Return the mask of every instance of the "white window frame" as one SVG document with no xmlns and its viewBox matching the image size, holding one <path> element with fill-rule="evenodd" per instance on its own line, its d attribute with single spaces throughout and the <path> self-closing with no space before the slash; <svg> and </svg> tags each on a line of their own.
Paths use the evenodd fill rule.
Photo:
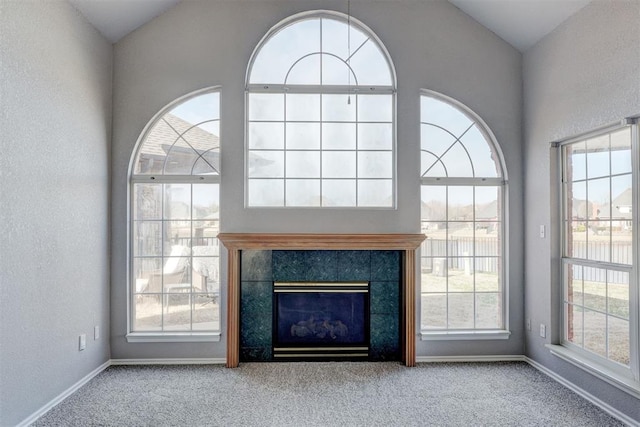
<svg viewBox="0 0 640 427">
<path fill-rule="evenodd" d="M 286 18 L 270 29 L 256 46 L 253 52 L 247 68 L 245 92 L 245 139 L 244 202 L 245 208 L 256 209 L 364 209 L 382 210 L 397 209 L 397 154 L 396 141 L 397 127 L 396 88 L 397 82 L 395 70 L 391 57 L 383 44 L 376 34 L 364 24 L 351 16 L 336 11 L 324 10 L 316 10 L 299 13 Z M 249 125 L 250 95 L 257 93 L 290 94 L 312 94 L 322 95 L 345 94 L 353 96 L 373 94 L 377 95 L 386 94 L 391 95 L 392 99 L 391 103 L 392 139 L 391 153 L 392 157 L 391 188 L 392 201 L 390 206 L 381 206 L 359 205 L 356 197 L 356 206 L 303 206 L 295 205 L 287 206 L 286 177 L 281 178 L 285 181 L 284 200 L 283 205 L 265 206 L 251 205 L 249 199 Z M 250 78 L 254 63 L 263 46 L 275 35 L 284 28 L 297 22 L 317 18 L 327 18 L 344 22 L 354 28 L 358 29 L 364 33 L 377 45 L 385 59 L 388 66 L 392 82 L 391 86 L 353 85 L 332 85 L 272 84 L 250 83 Z M 322 174 L 319 178 L 321 187 L 320 195 L 322 199 Z M 367 178 L 355 177 L 357 193 L 357 182 Z M 286 155 L 288 151 L 285 144 L 283 151 Z M 321 146 L 319 150 L 321 155 L 324 151 Z M 364 152 L 356 148 L 355 153 Z M 320 125 L 327 122 L 320 120 Z M 285 170 L 287 164 L 285 159 Z"/>
<path fill-rule="evenodd" d="M 421 177 L 421 189 L 425 186 L 489 186 L 499 188 L 500 196 L 502 201 L 500 213 L 501 217 L 500 236 L 501 264 L 499 274 L 500 281 L 502 328 L 496 329 L 425 329 L 421 329 L 421 341 L 476 340 L 485 340 L 508 339 L 511 334 L 509 327 L 509 251 L 508 182 L 507 170 L 502 152 L 495 136 L 484 120 L 468 107 L 455 99 L 431 90 L 423 89 L 420 92 L 420 97 L 425 96 L 433 98 L 448 104 L 456 108 L 478 126 L 496 156 L 497 165 L 500 169 L 500 176 L 495 178 L 429 177 Z M 421 140 L 420 148 L 424 149 Z M 422 263 L 422 252 L 420 265 Z"/>
<path fill-rule="evenodd" d="M 546 345 L 552 354 L 584 370 L 635 397 L 640 399 L 640 249 L 639 236 L 640 218 L 638 214 L 640 207 L 640 134 L 638 116 L 624 119 L 618 123 L 600 128 L 568 139 L 551 143 L 556 150 L 557 164 L 557 174 L 559 221 L 559 240 L 558 291 L 555 295 L 558 301 L 559 312 L 558 339 Z M 565 217 L 566 213 L 566 196 L 564 192 L 564 147 L 571 144 L 618 131 L 629 126 L 631 131 L 632 186 L 633 184 L 632 212 L 636 213 L 632 218 L 632 237 L 633 265 L 630 266 L 616 263 L 576 258 L 566 256 L 567 233 Z M 567 314 L 564 305 L 564 295 L 567 284 L 565 278 L 565 268 L 567 264 L 629 272 L 629 328 L 630 337 L 629 344 L 630 358 L 629 369 L 623 366 L 582 348 L 566 339 Z"/>
<path fill-rule="evenodd" d="M 157 112 L 146 125 L 140 135 L 132 153 L 128 169 L 127 200 L 127 332 L 125 337 L 128 343 L 138 343 L 183 342 L 220 342 L 221 331 L 162 331 L 140 332 L 132 330 L 132 320 L 134 299 L 133 254 L 133 225 L 134 219 L 133 212 L 134 202 L 133 198 L 134 194 L 133 190 L 134 184 L 143 183 L 166 184 L 221 184 L 221 172 L 217 175 L 184 175 L 142 174 L 136 175 L 134 172 L 139 150 L 144 143 L 149 133 L 160 119 L 177 106 L 194 98 L 211 93 L 221 94 L 221 86 L 215 86 L 194 91 L 176 99 Z M 220 294 L 218 298 L 219 302 L 218 315 L 221 322 L 221 307 Z M 218 256 L 219 270 L 220 272 L 220 256 Z M 220 322 L 220 330 L 222 326 Z"/>
</svg>

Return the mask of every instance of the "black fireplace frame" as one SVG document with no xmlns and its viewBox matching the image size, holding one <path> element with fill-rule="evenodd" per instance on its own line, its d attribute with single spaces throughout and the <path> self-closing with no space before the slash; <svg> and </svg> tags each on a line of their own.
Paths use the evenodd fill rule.
<svg viewBox="0 0 640 427">
<path fill-rule="evenodd" d="M 310 282 L 272 282 L 273 307 L 272 326 L 272 339 L 271 354 L 272 360 L 303 361 L 323 361 L 370 360 L 371 321 L 370 282 L 352 282 L 312 281 Z M 364 329 L 362 342 L 348 343 L 315 342 L 311 343 L 280 343 L 278 327 L 279 293 L 293 294 L 300 293 L 326 294 L 353 293 L 363 294 L 363 321 Z"/>
</svg>

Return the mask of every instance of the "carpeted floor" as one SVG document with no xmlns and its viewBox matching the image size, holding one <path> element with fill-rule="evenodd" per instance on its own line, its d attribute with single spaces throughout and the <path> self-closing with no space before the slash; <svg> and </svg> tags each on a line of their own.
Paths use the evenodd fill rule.
<svg viewBox="0 0 640 427">
<path fill-rule="evenodd" d="M 414 368 L 407 368 L 397 363 L 355 363 L 247 363 L 234 370 L 215 365 L 166 366 L 113 366 L 101 373 L 78 391 L 38 420 L 34 426 L 350 426 L 618 426 L 624 425 L 596 407 L 525 363 L 452 363 L 420 364 Z"/>
</svg>

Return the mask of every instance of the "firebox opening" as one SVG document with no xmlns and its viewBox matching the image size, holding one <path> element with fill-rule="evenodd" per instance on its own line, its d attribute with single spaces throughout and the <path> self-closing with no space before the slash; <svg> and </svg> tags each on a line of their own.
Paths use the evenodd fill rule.
<svg viewBox="0 0 640 427">
<path fill-rule="evenodd" d="M 273 358 L 280 358 L 317 360 L 340 359 L 362 359 L 369 357 L 369 282 L 348 283 L 304 282 L 288 283 L 274 282 L 274 317 Z"/>
</svg>

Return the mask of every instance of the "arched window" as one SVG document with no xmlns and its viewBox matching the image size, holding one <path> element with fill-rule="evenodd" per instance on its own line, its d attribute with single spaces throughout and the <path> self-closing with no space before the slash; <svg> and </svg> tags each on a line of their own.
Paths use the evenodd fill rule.
<svg viewBox="0 0 640 427">
<path fill-rule="evenodd" d="M 192 340 L 204 337 L 220 330 L 219 313 L 219 251 L 217 237 L 219 226 L 220 147 L 219 136 L 219 91 L 209 89 L 191 94 L 177 100 L 158 113 L 145 128 L 132 159 L 130 181 L 130 254 L 130 286 L 131 304 L 128 340 L 143 340 L 151 334 L 172 335 Z"/>
<path fill-rule="evenodd" d="M 424 90 L 421 96 L 421 214 L 422 231 L 427 236 L 422 248 L 422 317 L 421 322 L 422 332 L 436 336 L 440 333 L 485 330 L 489 331 L 504 330 L 506 313 L 504 261 L 504 205 L 506 186 L 506 178 L 501 155 L 492 133 L 477 115 L 453 99 Z"/>
<path fill-rule="evenodd" d="M 379 40 L 363 25 L 344 15 L 331 12 L 314 12 L 297 15 L 274 27 L 256 48 L 247 72 L 247 105 L 246 204 L 251 207 L 272 206 L 285 207 L 393 207 L 395 202 L 395 74 L 389 57 Z"/>
</svg>

